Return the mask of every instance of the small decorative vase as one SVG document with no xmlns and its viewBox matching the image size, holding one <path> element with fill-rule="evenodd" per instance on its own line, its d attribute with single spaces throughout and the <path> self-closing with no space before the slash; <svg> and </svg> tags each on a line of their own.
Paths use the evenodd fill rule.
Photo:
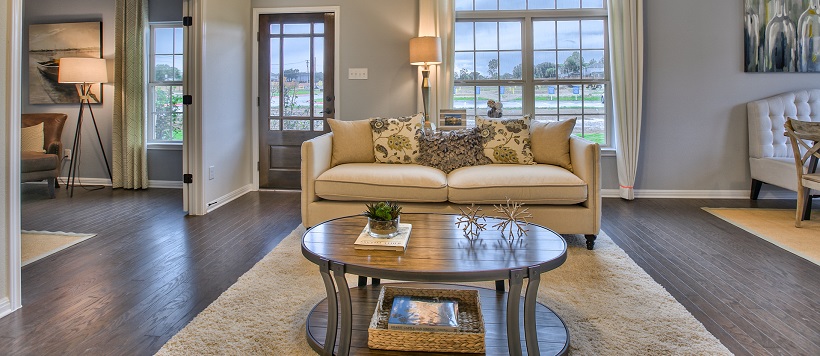
<svg viewBox="0 0 820 356">
<path fill-rule="evenodd" d="M 392 238 L 398 234 L 398 229 L 400 220 L 400 216 L 394 219 L 386 221 L 380 220 L 375 220 L 371 218 L 368 218 L 368 234 L 375 238 Z"/>
</svg>

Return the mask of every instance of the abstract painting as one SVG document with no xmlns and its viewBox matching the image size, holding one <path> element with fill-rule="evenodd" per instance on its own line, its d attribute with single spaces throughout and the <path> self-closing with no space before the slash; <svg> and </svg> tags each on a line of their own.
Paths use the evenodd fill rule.
<svg viewBox="0 0 820 356">
<path fill-rule="evenodd" d="M 75 84 L 58 84 L 59 59 L 66 57 L 78 57 L 101 58 L 102 22 L 79 22 L 77 23 L 38 24 L 29 25 L 29 104 L 62 104 L 79 103 L 79 95 Z M 101 84 L 95 84 L 91 89 L 92 97 L 98 98 L 101 102 Z"/>
<path fill-rule="evenodd" d="M 745 56 L 744 71 L 749 72 L 820 72 L 820 0 L 744 0 L 745 9 L 744 18 L 744 40 Z"/>
</svg>

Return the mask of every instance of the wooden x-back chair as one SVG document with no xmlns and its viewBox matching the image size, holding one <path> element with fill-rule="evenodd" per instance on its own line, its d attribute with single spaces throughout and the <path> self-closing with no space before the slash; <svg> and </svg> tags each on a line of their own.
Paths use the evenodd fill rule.
<svg viewBox="0 0 820 356">
<path fill-rule="evenodd" d="M 801 227 L 802 220 L 809 220 L 811 211 L 812 197 L 810 194 L 811 189 L 820 190 L 820 175 L 817 171 L 818 159 L 820 159 L 820 122 L 808 122 L 789 118 L 785 124 L 785 133 L 790 139 L 797 171 L 798 188 L 797 190 L 798 194 L 796 220 L 795 227 Z M 801 147 L 807 151 L 801 154 Z"/>
</svg>

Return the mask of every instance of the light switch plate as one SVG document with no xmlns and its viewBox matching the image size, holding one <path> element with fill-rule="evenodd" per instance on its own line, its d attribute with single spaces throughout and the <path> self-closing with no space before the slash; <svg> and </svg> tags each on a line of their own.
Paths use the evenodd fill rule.
<svg viewBox="0 0 820 356">
<path fill-rule="evenodd" d="M 368 78 L 368 68 L 349 68 L 349 74 L 348 79 L 353 80 L 367 80 Z"/>
</svg>

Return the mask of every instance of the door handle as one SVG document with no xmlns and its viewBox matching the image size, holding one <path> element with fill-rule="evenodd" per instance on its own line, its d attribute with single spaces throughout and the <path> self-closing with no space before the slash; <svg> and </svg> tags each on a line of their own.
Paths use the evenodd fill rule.
<svg viewBox="0 0 820 356">
<path fill-rule="evenodd" d="M 334 96 L 329 95 L 325 97 L 325 101 L 330 102 L 332 102 L 334 100 Z"/>
</svg>

